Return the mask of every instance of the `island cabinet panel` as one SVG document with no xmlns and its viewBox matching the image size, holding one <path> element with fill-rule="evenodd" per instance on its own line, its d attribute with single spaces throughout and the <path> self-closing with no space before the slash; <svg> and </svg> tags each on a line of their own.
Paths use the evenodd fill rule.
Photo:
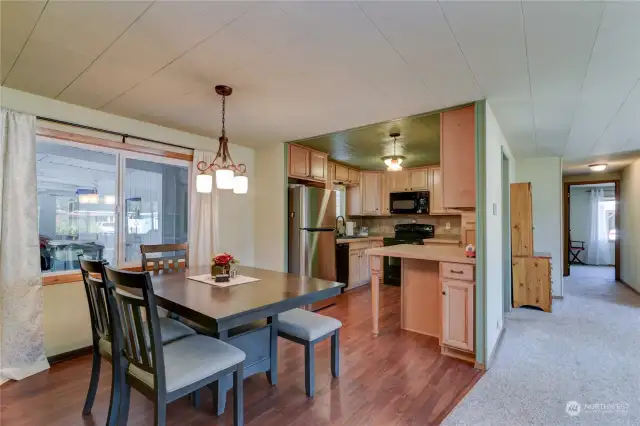
<svg viewBox="0 0 640 426">
<path fill-rule="evenodd" d="M 469 282 L 450 279 L 442 279 L 442 307 L 443 311 L 442 322 L 442 344 L 467 351 L 474 351 L 474 290 L 475 286 L 473 282 Z"/>
<path fill-rule="evenodd" d="M 476 195 L 475 138 L 475 107 L 472 105 L 467 107 L 441 112 L 441 162 L 443 193 L 443 208 L 475 208 Z"/>
<path fill-rule="evenodd" d="M 402 259 L 402 282 L 401 291 L 402 305 L 401 328 L 410 331 L 440 338 L 441 325 L 440 288 L 438 262 L 412 259 Z"/>
</svg>

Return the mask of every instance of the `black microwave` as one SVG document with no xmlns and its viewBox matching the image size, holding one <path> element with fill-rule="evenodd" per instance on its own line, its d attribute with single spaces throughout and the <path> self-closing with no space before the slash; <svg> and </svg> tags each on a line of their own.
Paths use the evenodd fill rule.
<svg viewBox="0 0 640 426">
<path fill-rule="evenodd" d="M 390 193 L 390 210 L 391 214 L 429 214 L 429 191 L 423 191 L 421 192 L 404 192 Z"/>
</svg>

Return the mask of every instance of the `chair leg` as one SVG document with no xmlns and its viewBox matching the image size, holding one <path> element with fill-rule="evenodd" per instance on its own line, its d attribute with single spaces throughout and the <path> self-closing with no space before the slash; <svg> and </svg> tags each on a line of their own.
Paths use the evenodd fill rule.
<svg viewBox="0 0 640 426">
<path fill-rule="evenodd" d="M 95 398 L 99 381 L 100 372 L 101 366 L 101 356 L 98 348 L 98 344 L 94 342 L 93 349 L 93 356 L 91 376 L 86 398 L 82 413 L 84 415 L 90 414 Z"/>
<path fill-rule="evenodd" d="M 159 401 L 155 403 L 155 416 L 154 425 L 157 426 L 166 426 L 166 404 L 162 401 L 163 402 Z"/>
<path fill-rule="evenodd" d="M 118 412 L 118 417 L 119 419 L 117 425 L 120 426 L 126 426 L 128 421 L 129 408 L 130 404 L 130 397 L 131 389 L 130 384 L 126 383 L 126 379 L 123 374 L 121 377 L 121 391 L 120 406 Z"/>
<path fill-rule="evenodd" d="M 237 370 L 233 374 L 233 384 L 234 406 L 233 422 L 234 426 L 244 426 L 244 415 L 243 392 L 243 381 L 244 377 L 243 368 L 243 364 L 241 363 L 237 366 Z"/>
<path fill-rule="evenodd" d="M 313 397 L 315 388 L 315 346 L 309 342 L 305 342 L 305 385 L 306 395 L 309 397 Z"/>
<path fill-rule="evenodd" d="M 336 330 L 334 334 L 331 337 L 331 368 L 333 377 L 339 377 L 339 330 Z"/>
<path fill-rule="evenodd" d="M 221 382 L 223 378 L 219 378 L 217 382 L 213 383 L 211 387 L 212 391 L 213 399 L 213 404 L 214 412 L 217 416 L 221 416 L 224 412 L 226 404 L 226 391 L 224 390 Z"/>
<path fill-rule="evenodd" d="M 106 426 L 118 426 L 119 422 L 119 412 L 121 404 L 122 394 L 122 375 L 120 371 L 118 371 L 117 363 L 112 363 L 112 381 L 110 402 Z"/>
</svg>

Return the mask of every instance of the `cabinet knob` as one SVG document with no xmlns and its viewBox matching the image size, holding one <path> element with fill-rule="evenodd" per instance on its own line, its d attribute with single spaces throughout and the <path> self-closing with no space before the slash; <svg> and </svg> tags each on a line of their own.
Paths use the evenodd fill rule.
<svg viewBox="0 0 640 426">
<path fill-rule="evenodd" d="M 442 291 L 442 295 L 446 295 L 446 292 L 444 291 Z"/>
</svg>

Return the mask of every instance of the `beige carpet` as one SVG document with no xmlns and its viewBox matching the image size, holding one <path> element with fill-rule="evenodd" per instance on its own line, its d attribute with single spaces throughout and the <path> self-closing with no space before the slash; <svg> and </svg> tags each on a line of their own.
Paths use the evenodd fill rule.
<svg viewBox="0 0 640 426">
<path fill-rule="evenodd" d="M 614 280 L 613 267 L 572 267 L 572 276 L 564 280 L 565 300 L 554 300 L 552 314 L 528 309 L 516 309 L 505 319 L 506 333 L 493 366 L 445 420 L 444 425 L 488 425 L 640 425 L 640 295 Z"/>
</svg>

